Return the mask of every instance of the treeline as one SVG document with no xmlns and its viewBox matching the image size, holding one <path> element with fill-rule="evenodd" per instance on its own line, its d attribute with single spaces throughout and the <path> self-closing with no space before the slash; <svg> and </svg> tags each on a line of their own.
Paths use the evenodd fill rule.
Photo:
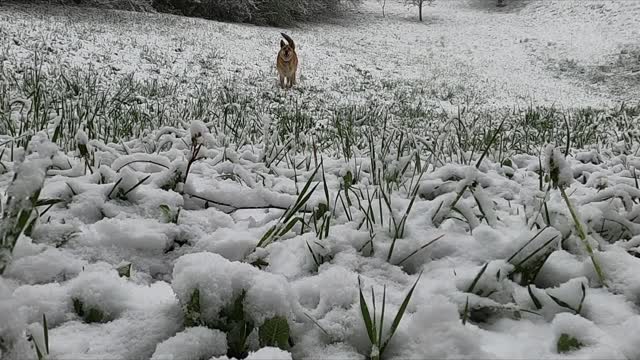
<svg viewBox="0 0 640 360">
<path fill-rule="evenodd" d="M 96 6 L 105 8 L 136 11 L 156 11 L 194 17 L 198 17 L 222 21 L 248 23 L 260 25 L 281 26 L 286 26 L 301 22 L 312 21 L 338 17 L 348 8 L 358 4 L 361 0 L 46 0 L 47 3 L 53 3 L 69 5 L 75 5 Z"/>
</svg>

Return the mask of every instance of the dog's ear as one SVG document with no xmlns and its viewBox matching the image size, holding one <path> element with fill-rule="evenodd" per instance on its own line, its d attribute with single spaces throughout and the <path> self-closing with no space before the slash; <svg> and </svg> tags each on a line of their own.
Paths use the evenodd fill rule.
<svg viewBox="0 0 640 360">
<path fill-rule="evenodd" d="M 280 42 L 281 49 L 282 48 L 286 45 L 284 41 L 282 39 Z"/>
</svg>

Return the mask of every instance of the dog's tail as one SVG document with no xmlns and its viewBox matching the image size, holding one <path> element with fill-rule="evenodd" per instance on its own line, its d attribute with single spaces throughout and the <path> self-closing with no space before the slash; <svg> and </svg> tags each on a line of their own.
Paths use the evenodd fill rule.
<svg viewBox="0 0 640 360">
<path fill-rule="evenodd" d="M 287 40 L 292 49 L 295 49 L 295 44 L 292 38 L 285 34 L 286 33 L 281 33 L 282 37 Z"/>
</svg>

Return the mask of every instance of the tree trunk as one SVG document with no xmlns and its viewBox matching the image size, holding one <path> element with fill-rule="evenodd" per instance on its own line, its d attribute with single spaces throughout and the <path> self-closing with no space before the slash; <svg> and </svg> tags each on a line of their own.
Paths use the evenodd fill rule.
<svg viewBox="0 0 640 360">
<path fill-rule="evenodd" d="M 422 23 L 423 20 L 422 13 L 423 0 L 420 0 L 418 4 L 419 10 L 419 19 Z"/>
</svg>

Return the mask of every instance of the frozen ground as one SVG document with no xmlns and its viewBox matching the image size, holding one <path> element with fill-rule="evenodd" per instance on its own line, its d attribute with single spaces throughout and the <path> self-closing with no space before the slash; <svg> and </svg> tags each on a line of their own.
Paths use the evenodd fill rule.
<svg viewBox="0 0 640 360">
<path fill-rule="evenodd" d="M 417 22 L 417 11 L 388 0 L 385 19 L 377 2 L 368 0 L 357 14 L 336 24 L 307 25 L 287 31 L 297 42 L 301 60 L 301 89 L 312 91 L 319 89 L 338 91 L 337 98 L 354 91 L 344 88 L 343 78 L 367 76 L 392 82 L 413 80 L 427 87 L 472 97 L 490 105 L 553 104 L 578 107 L 623 101 L 634 102 L 640 97 L 640 26 L 636 20 L 640 15 L 640 1 L 619 1 L 517 1 L 505 8 L 496 8 L 493 0 L 435 1 L 434 6 L 426 6 L 424 23 Z M 109 17 L 98 11 L 69 12 L 58 8 L 15 8 L 10 6 L 1 10 L 3 36 L 8 44 L 5 53 L 10 64 L 21 61 L 32 61 L 34 44 L 42 45 L 43 57 L 48 55 L 66 66 L 89 66 L 110 70 L 114 75 L 135 72 L 138 77 L 176 77 L 180 81 L 234 79 L 261 88 L 275 86 L 273 62 L 281 30 L 149 14 L 110 13 Z"/>
<path fill-rule="evenodd" d="M 567 158 L 544 148 L 545 138 L 562 145 L 563 132 L 530 137 L 547 130 L 543 111 L 526 113 L 532 134 L 511 124 L 476 169 L 475 165 L 499 121 L 487 115 L 515 105 L 555 104 L 562 109 L 637 101 L 640 1 L 526 1 L 498 9 L 489 1 L 439 1 L 425 8 L 425 23 L 416 22 L 416 12 L 389 1 L 384 19 L 377 2 L 366 2 L 354 17 L 333 24 L 307 25 L 286 31 L 299 43 L 302 83 L 288 94 L 277 89 L 273 65 L 280 30 L 159 15 L 0 4 L 0 32 L 3 120 L 14 125 L 34 118 L 33 89 L 40 89 L 31 70 L 36 50 L 47 81 L 65 84 L 63 89 L 49 88 L 46 99 L 53 104 L 43 122 L 24 154 L 17 133 L 0 134 L 0 202 L 7 213 L 14 207 L 6 198 L 30 196 L 45 180 L 39 198 L 59 201 L 38 206 L 40 218 L 32 230 L 21 236 L 0 282 L 0 358 L 5 359 L 37 358 L 33 343 L 43 344 L 42 315 L 46 313 L 50 359 L 224 359 L 239 340 L 228 307 L 242 300 L 242 317 L 256 327 L 247 339 L 248 359 L 364 359 L 374 354 L 361 313 L 358 278 L 372 314 L 374 288 L 378 321 L 385 292 L 385 335 L 411 286 L 420 279 L 383 359 L 640 359 L 640 217 L 638 112 L 570 118 L 573 145 Z M 290 330 L 282 350 L 264 344 L 257 329 L 274 317 L 285 318 Z M 539 173 L 544 172 L 564 187 L 604 277 L 603 285 L 561 192 Z M 130 115 L 148 128 L 120 141 L 110 138 Z M 289 229 L 280 217 L 301 198 L 308 180 L 313 190 Z M 107 100 L 126 99 L 128 108 L 102 104 L 92 89 L 105 90 Z M 382 123 L 375 107 L 397 104 L 402 111 L 389 107 L 392 124 Z M 334 106 L 366 104 L 345 115 Z M 57 148 L 49 142 L 61 127 L 65 133 Z M 448 103 L 463 104 L 469 113 L 461 114 Z M 80 145 L 87 145 L 90 161 L 80 152 Z M 328 223 L 328 235 L 316 228 Z M 111 94 L 125 88 L 131 95 Z"/>
</svg>

